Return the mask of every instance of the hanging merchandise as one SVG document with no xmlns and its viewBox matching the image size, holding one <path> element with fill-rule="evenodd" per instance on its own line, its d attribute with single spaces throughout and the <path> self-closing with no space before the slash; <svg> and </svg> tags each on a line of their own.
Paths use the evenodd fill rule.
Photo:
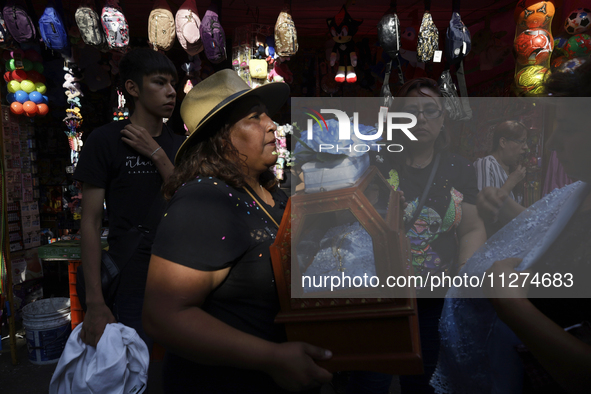
<svg viewBox="0 0 591 394">
<path fill-rule="evenodd" d="M 380 21 L 377 26 L 378 34 L 378 40 L 382 49 L 388 53 L 391 58 L 395 58 L 400 50 L 400 22 L 396 14 L 386 14 Z"/>
<path fill-rule="evenodd" d="M 24 8 L 21 1 L 15 0 L 9 0 L 3 9 L 3 15 L 5 24 L 15 41 L 19 43 L 33 42 L 36 37 L 36 32 L 35 25 L 32 18 Z M 30 10 L 33 8 L 28 5 L 26 9 Z"/>
<path fill-rule="evenodd" d="M 279 15 L 275 25 L 275 50 L 278 56 L 283 57 L 287 57 L 295 55 L 297 52 L 299 47 L 296 28 L 288 9 L 284 9 Z"/>
<path fill-rule="evenodd" d="M 552 20 L 555 13 L 555 8 L 552 2 L 548 1 L 526 0 L 520 0 L 517 5 L 514 14 L 517 27 L 514 42 L 514 52 L 516 57 L 515 84 L 518 94 L 526 96 L 535 96 L 543 93 L 543 84 L 549 75 L 550 59 L 554 45 L 554 41 L 550 32 Z"/>
<path fill-rule="evenodd" d="M 565 21 L 564 28 L 567 33 L 572 35 L 575 34 L 579 34 L 588 31 L 591 26 L 591 10 L 587 8 L 579 8 L 572 11 L 567 17 Z"/>
<path fill-rule="evenodd" d="M 565 46 L 564 45 L 564 50 L 567 54 L 568 59 L 572 59 L 578 57 L 583 57 L 591 55 L 591 35 L 582 33 L 579 34 L 576 34 L 569 38 Z"/>
<path fill-rule="evenodd" d="M 61 51 L 66 54 L 67 54 L 69 47 L 69 40 L 62 17 L 53 5 L 50 5 L 46 7 L 44 12 L 39 19 L 39 28 L 40 34 L 46 47 L 52 50 Z"/>
<path fill-rule="evenodd" d="M 80 106 L 80 97 L 84 96 L 81 90 L 80 83 L 79 85 L 80 78 L 75 76 L 73 70 L 68 68 L 66 65 L 65 70 L 67 71 L 64 76 L 65 81 L 62 86 L 66 89 L 65 93 L 67 97 L 68 104 L 73 105 Z"/>
<path fill-rule="evenodd" d="M 75 20 L 83 40 L 85 44 L 94 46 L 100 49 L 106 46 L 106 41 L 104 32 L 99 15 L 93 7 L 92 2 L 88 0 L 87 4 L 80 5 L 76 11 L 75 16 Z"/>
<path fill-rule="evenodd" d="M 472 111 L 470 106 L 464 72 L 463 59 L 467 56 L 471 49 L 471 37 L 470 32 L 461 19 L 459 12 L 459 0 L 454 0 L 452 15 L 449 26 L 446 33 L 445 52 L 448 67 L 443 72 L 440 78 L 440 90 L 443 96 L 449 98 L 444 101 L 451 120 L 469 120 L 472 116 Z M 458 90 L 453 81 L 449 69 L 454 64 L 457 68 L 456 74 L 461 94 L 461 99 L 458 95 Z"/>
<path fill-rule="evenodd" d="M 431 0 L 425 0 L 425 12 L 419 29 L 417 51 L 417 58 L 419 62 L 426 62 L 432 60 L 435 53 L 439 48 L 439 32 L 433 21 L 432 16 L 430 13 L 430 8 Z"/>
<path fill-rule="evenodd" d="M 572 11 L 565 20 L 564 26 L 565 32 L 569 35 L 562 34 L 562 36 L 555 38 L 554 45 L 554 56 L 551 63 L 553 70 L 558 70 L 571 69 L 581 58 L 588 57 L 591 53 L 591 19 L 591 11 L 586 8 L 580 8 Z"/>
<path fill-rule="evenodd" d="M 232 68 L 249 86 L 253 88 L 272 80 L 276 75 L 273 71 L 276 59 L 274 54 L 273 26 L 256 23 L 250 23 L 235 28 L 234 32 L 232 52 Z"/>
<path fill-rule="evenodd" d="M 11 47 L 14 45 L 14 41 L 6 25 L 1 12 L 0 13 L 0 48 L 6 49 Z"/>
<path fill-rule="evenodd" d="M 463 22 L 459 13 L 455 11 L 453 11 L 449 26 L 446 33 L 445 50 L 446 59 L 451 64 L 455 64 L 461 62 L 467 56 L 471 49 L 471 37 L 470 32 Z"/>
<path fill-rule="evenodd" d="M 384 99 L 382 105 L 386 107 L 390 107 L 393 101 L 393 97 L 389 87 L 390 74 L 393 62 L 394 60 L 398 64 L 399 74 L 399 82 L 404 84 L 404 79 L 398 58 L 398 54 L 400 50 L 400 21 L 396 13 L 396 1 L 392 1 L 389 13 L 383 16 L 377 26 L 378 38 L 379 43 L 383 50 L 387 53 L 391 60 L 387 63 L 383 84 L 379 95 Z"/>
<path fill-rule="evenodd" d="M 218 14 L 217 7 L 212 2 L 201 21 L 200 32 L 203 43 L 205 54 L 209 61 L 215 64 L 218 64 L 226 59 L 226 45 L 225 34 L 220 22 Z"/>
<path fill-rule="evenodd" d="M 148 23 L 148 40 L 154 50 L 158 50 L 167 51 L 171 49 L 175 41 L 176 35 L 176 30 L 174 17 L 166 0 L 157 0 L 149 16 Z"/>
<path fill-rule="evenodd" d="M 49 109 L 47 105 L 48 101 L 46 94 L 45 78 L 41 73 L 43 70 L 43 65 L 36 60 L 41 60 L 41 56 L 35 51 L 31 49 L 24 52 L 20 49 L 5 52 L 9 57 L 5 65 L 6 72 L 3 77 L 7 83 L 8 94 L 6 95 L 6 99 L 10 107 L 11 112 L 16 115 L 24 115 L 31 117 L 38 115 L 44 116 L 48 113 Z"/>
<path fill-rule="evenodd" d="M 181 65 L 181 69 L 186 73 L 186 81 L 183 85 L 183 93 L 186 94 L 198 83 L 203 79 L 200 78 L 201 62 L 199 56 L 189 56 L 189 61 Z"/>
<path fill-rule="evenodd" d="M 293 126 L 289 123 L 284 125 L 277 125 L 275 132 L 276 146 L 276 150 L 274 153 L 277 157 L 277 163 L 271 168 L 276 177 L 280 181 L 285 179 L 285 171 L 289 172 L 288 167 L 295 165 L 293 155 L 287 148 L 287 134 L 293 134 Z"/>
<path fill-rule="evenodd" d="M 76 64 L 66 61 L 63 69 L 65 72 L 64 77 L 65 81 L 62 86 L 66 89 L 67 101 L 70 106 L 66 111 L 66 116 L 63 120 L 68 129 L 64 132 L 67 136 L 70 149 L 70 160 L 74 169 L 78 161 L 79 153 L 82 148 L 82 132 L 78 130 L 81 125 L 83 120 L 81 112 L 81 106 L 80 97 L 83 96 L 79 82 L 82 77 L 82 73 Z"/>
<path fill-rule="evenodd" d="M 203 51 L 203 44 L 200 32 L 201 21 L 199 17 L 195 0 L 186 0 L 180 7 L 175 16 L 176 34 L 181 45 L 190 56 L 194 56 Z"/>
<path fill-rule="evenodd" d="M 285 82 L 289 84 L 293 83 L 293 75 L 286 62 L 276 62 L 273 69 L 273 81 Z"/>
<path fill-rule="evenodd" d="M 268 75 L 267 74 L 267 63 L 266 59 L 250 59 L 249 64 L 249 68 L 251 77 L 257 79 L 266 79 Z"/>
<path fill-rule="evenodd" d="M 118 4 L 118 0 L 107 0 L 106 6 L 102 8 L 101 19 L 108 47 L 117 51 L 126 52 L 129 42 L 129 27 L 127 21 Z"/>
<path fill-rule="evenodd" d="M 335 42 L 331 53 L 330 62 L 331 67 L 335 65 L 338 53 L 339 59 L 339 65 L 337 73 L 334 80 L 339 83 L 345 82 L 345 80 L 349 83 L 353 83 L 357 81 L 357 77 L 354 68 L 357 64 L 357 58 L 355 50 L 355 44 L 352 40 L 363 20 L 354 20 L 348 13 L 345 5 L 343 5 L 340 11 L 335 17 L 327 19 L 327 24 L 330 30 L 330 34 Z"/>
<path fill-rule="evenodd" d="M 272 36 L 267 36 L 265 42 L 265 50 L 266 58 L 267 62 L 271 65 L 274 63 L 278 56 L 275 50 L 275 44 L 274 37 Z"/>
<path fill-rule="evenodd" d="M 117 107 L 113 109 L 113 121 L 118 121 L 125 120 L 129 118 L 129 111 L 126 105 L 126 100 L 123 93 L 118 86 L 116 90 L 117 96 Z"/>
</svg>

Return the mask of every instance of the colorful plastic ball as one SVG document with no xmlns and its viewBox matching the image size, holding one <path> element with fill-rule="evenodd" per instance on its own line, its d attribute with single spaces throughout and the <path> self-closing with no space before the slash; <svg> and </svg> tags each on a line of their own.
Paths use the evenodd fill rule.
<svg viewBox="0 0 591 394">
<path fill-rule="evenodd" d="M 8 93 L 6 96 L 6 98 L 8 102 L 8 103 L 12 103 L 16 100 L 15 98 L 15 94 L 13 93 Z"/>
<path fill-rule="evenodd" d="M 44 83 L 40 82 L 36 83 L 35 82 L 35 87 L 38 92 L 42 94 L 44 94 L 47 90 L 46 85 Z"/>
<path fill-rule="evenodd" d="M 549 32 L 543 29 L 537 29 L 533 30 L 526 30 L 519 34 L 519 35 L 514 42 L 514 47 L 517 57 L 518 63 L 522 65 L 539 65 L 545 63 L 551 54 L 553 42 L 552 38 Z"/>
<path fill-rule="evenodd" d="M 43 64 L 40 62 L 34 62 L 33 65 L 33 69 L 38 72 L 41 73 L 43 73 L 44 69 Z"/>
<path fill-rule="evenodd" d="M 48 103 L 49 99 L 48 101 L 48 96 L 44 95 L 42 96 L 43 98 L 43 103 Z"/>
<path fill-rule="evenodd" d="M 10 60 L 6 62 L 5 67 L 6 71 L 12 71 L 16 69 L 15 63 L 14 59 L 10 59 Z"/>
<path fill-rule="evenodd" d="M 7 88 L 10 93 L 14 93 L 19 90 L 23 90 L 21 88 L 21 83 L 20 83 L 17 81 L 13 80 L 9 82 L 8 81 Z"/>
<path fill-rule="evenodd" d="M 33 62 L 32 62 L 28 59 L 23 59 L 23 67 L 25 71 L 29 71 L 33 69 Z"/>
<path fill-rule="evenodd" d="M 21 82 L 28 79 L 27 77 L 27 73 L 23 70 L 22 69 L 18 69 L 11 72 L 12 79 L 17 80 L 15 81 Z"/>
<path fill-rule="evenodd" d="M 554 46 L 552 56 L 555 57 L 564 56 L 568 56 L 567 52 L 564 48 L 568 42 L 567 38 L 559 37 L 554 39 Z"/>
<path fill-rule="evenodd" d="M 17 101 L 20 103 L 24 103 L 27 101 L 29 101 L 29 97 L 28 93 L 22 90 L 19 90 L 14 93 L 15 99 Z"/>
<path fill-rule="evenodd" d="M 30 93 L 37 89 L 36 88 L 35 84 L 32 81 L 28 80 L 25 80 L 21 82 L 21 89 L 28 93 Z"/>
<path fill-rule="evenodd" d="M 558 66 L 556 71 L 561 72 L 566 72 L 573 73 L 576 68 L 585 63 L 585 58 L 572 58 L 574 59 L 569 59 L 564 62 L 560 65 Z"/>
<path fill-rule="evenodd" d="M 23 107 L 24 111 L 28 114 L 34 114 L 38 112 L 37 104 L 31 101 L 25 101 L 27 102 L 23 103 Z"/>
<path fill-rule="evenodd" d="M 527 96 L 542 94 L 544 89 L 543 84 L 549 75 L 548 69 L 542 66 L 536 65 L 533 66 L 525 67 L 516 74 L 515 79 L 515 84 L 518 90 L 523 94 Z"/>
<path fill-rule="evenodd" d="M 43 102 L 43 98 L 42 94 L 36 91 L 32 91 L 28 96 L 29 96 L 29 100 L 34 102 L 35 104 L 39 104 Z"/>
<path fill-rule="evenodd" d="M 584 8 L 579 8 L 572 11 L 566 18 L 564 27 L 566 32 L 569 34 L 577 34 L 582 33 L 588 30 L 591 26 L 591 10 Z"/>
<path fill-rule="evenodd" d="M 24 111 L 23 105 L 21 103 L 14 101 L 10 106 L 10 108 L 11 112 L 17 115 L 21 115 Z"/>
<path fill-rule="evenodd" d="M 49 112 L 49 108 L 47 104 L 41 103 L 42 104 L 37 104 L 38 112 L 39 115 L 41 116 L 45 116 Z"/>
<path fill-rule="evenodd" d="M 555 13 L 555 8 L 552 2 L 548 1 L 530 0 L 520 0 L 517 5 L 514 14 L 516 24 L 520 27 L 526 29 L 532 29 L 544 27 L 549 28 L 549 24 Z"/>
<path fill-rule="evenodd" d="M 569 59 L 565 56 L 561 56 L 554 59 L 551 64 L 552 68 L 557 68 L 559 67 Z"/>
<path fill-rule="evenodd" d="M 12 72 L 10 71 L 6 71 L 4 74 L 4 78 L 6 82 L 10 82 L 13 78 L 12 77 Z"/>
<path fill-rule="evenodd" d="M 29 113 L 25 112 L 25 114 L 26 116 L 31 118 L 36 116 L 37 113 L 36 112 L 34 113 Z"/>
<path fill-rule="evenodd" d="M 556 37 L 554 40 L 554 49 L 560 48 L 564 48 L 568 41 L 568 36 L 567 38 L 561 37 Z"/>
<path fill-rule="evenodd" d="M 591 54 L 591 35 L 585 34 L 576 34 L 570 38 L 564 48 L 570 58 L 578 57 L 582 57 Z"/>
</svg>

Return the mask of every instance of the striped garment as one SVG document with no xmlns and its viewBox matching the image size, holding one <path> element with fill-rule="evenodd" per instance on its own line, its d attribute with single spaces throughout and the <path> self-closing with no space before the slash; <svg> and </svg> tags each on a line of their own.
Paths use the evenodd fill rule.
<svg viewBox="0 0 591 394">
<path fill-rule="evenodd" d="M 508 175 L 498 162 L 493 155 L 490 155 L 485 157 L 477 159 L 474 163 L 477 177 L 477 186 L 479 191 L 488 186 L 499 188 L 501 188 L 508 179 Z M 508 194 L 511 199 L 516 200 L 512 191 Z"/>
</svg>

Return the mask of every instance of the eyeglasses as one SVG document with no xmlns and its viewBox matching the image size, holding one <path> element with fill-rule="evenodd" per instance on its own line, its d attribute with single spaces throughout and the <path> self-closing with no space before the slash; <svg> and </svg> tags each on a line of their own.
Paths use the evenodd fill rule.
<svg viewBox="0 0 591 394">
<path fill-rule="evenodd" d="M 442 115 L 443 111 L 441 109 L 435 108 L 428 108 L 422 111 L 418 111 L 414 109 L 409 109 L 403 110 L 404 112 L 412 114 L 416 117 L 418 118 L 419 114 L 423 114 L 426 119 L 434 119 L 438 118 Z"/>
<path fill-rule="evenodd" d="M 519 140 L 515 139 L 509 139 L 507 140 L 512 141 L 520 145 L 524 145 L 528 142 L 527 141 L 526 139 Z"/>
</svg>

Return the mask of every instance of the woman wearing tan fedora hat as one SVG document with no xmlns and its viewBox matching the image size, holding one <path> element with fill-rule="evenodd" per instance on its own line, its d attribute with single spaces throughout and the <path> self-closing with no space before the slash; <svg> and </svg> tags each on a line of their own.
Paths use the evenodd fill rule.
<svg viewBox="0 0 591 394">
<path fill-rule="evenodd" d="M 233 70 L 222 70 L 207 78 L 188 93 L 181 106 L 181 114 L 190 134 L 177 154 L 175 172 L 163 189 L 169 203 L 159 228 L 153 248 L 147 284 L 143 318 L 145 332 L 168 349 L 163 366 L 163 385 L 166 393 L 278 393 L 316 388 L 333 376 L 314 362 L 332 357 L 329 351 L 304 343 L 286 342 L 284 327 L 273 323 L 279 307 L 269 251 L 283 214 L 287 197 L 277 186 L 277 181 L 269 169 L 276 161 L 274 132 L 276 127 L 270 116 L 285 103 L 289 95 L 289 87 L 282 83 L 272 83 L 251 90 Z"/>
</svg>

